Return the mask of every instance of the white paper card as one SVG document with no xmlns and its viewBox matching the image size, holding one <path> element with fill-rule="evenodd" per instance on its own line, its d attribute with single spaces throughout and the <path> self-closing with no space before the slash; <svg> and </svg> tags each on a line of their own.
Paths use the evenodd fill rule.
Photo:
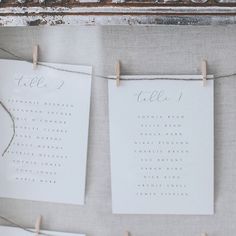
<svg viewBox="0 0 236 236">
<path fill-rule="evenodd" d="M 213 107 L 213 81 L 208 81 L 206 87 L 202 86 L 201 81 L 141 80 L 143 81 L 122 81 L 121 86 L 117 87 L 114 81 L 109 81 L 109 108 L 110 130 L 111 167 L 112 183 L 112 197 L 113 213 L 130 214 L 213 214 L 213 142 L 214 138 L 213 131 L 214 124 Z M 179 78 L 192 78 L 197 76 L 175 76 Z"/>
<path fill-rule="evenodd" d="M 11 112 L 15 120 L 16 132 L 13 142 L 4 158 L 0 158 L 0 197 L 65 203 L 72 204 L 84 204 L 85 184 L 87 152 L 91 84 L 91 76 L 86 74 L 70 73 L 62 70 L 71 70 L 91 74 L 91 67 L 74 65 L 50 64 L 44 64 L 48 66 L 39 66 L 34 70 L 32 64 L 27 62 L 8 60 L 0 60 L 0 98 Z M 1 154 L 11 138 L 12 134 L 12 123 L 7 113 L 0 107 L 0 148 Z M 60 70 L 53 69 L 52 67 L 59 68 Z"/>
<path fill-rule="evenodd" d="M 29 232 L 28 232 L 19 228 L 14 227 L 0 226 L 0 235 L 9 236 L 32 236 L 36 234 Z M 53 236 L 86 236 L 83 234 L 65 233 L 52 231 L 51 231 L 41 231 L 41 233 L 47 234 Z"/>
</svg>

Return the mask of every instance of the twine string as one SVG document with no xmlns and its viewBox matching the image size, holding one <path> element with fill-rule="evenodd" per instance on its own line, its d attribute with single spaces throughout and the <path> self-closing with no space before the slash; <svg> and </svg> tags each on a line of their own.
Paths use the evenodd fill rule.
<svg viewBox="0 0 236 236">
<path fill-rule="evenodd" d="M 0 104 L 4 110 L 9 116 L 12 122 L 13 132 L 10 140 L 3 152 L 2 154 L 2 158 L 4 156 L 10 147 L 14 139 L 15 135 L 15 123 L 14 118 L 12 114 L 4 104 L 1 100 L 0 103 Z"/>
<path fill-rule="evenodd" d="M 84 72 L 80 72 L 78 71 L 65 69 L 56 67 L 57 66 L 49 65 L 38 61 L 37 65 L 52 69 L 59 71 L 77 74 L 83 75 L 87 75 L 103 79 L 111 80 L 115 80 L 117 79 L 110 76 L 101 75 Z M 199 78 L 194 79 L 188 78 L 173 78 L 164 77 L 166 78 L 155 77 L 155 76 L 151 78 L 126 78 L 124 79 L 121 75 L 120 80 L 132 81 L 149 80 L 166 80 L 185 81 L 200 81 L 203 79 Z M 10 141 L 4 151 L 2 155 L 3 157 L 10 147 L 13 141 L 15 134 L 15 122 L 12 114 L 11 113 L 4 104 L 0 101 L 0 104 L 11 118 L 13 125 L 13 133 Z M 21 56 L 17 55 L 11 51 L 7 49 L 0 47 L 0 50 L 17 59 L 28 63 L 32 63 L 32 61 L 25 58 Z M 215 80 L 223 78 L 236 76 L 236 73 L 232 73 L 230 74 L 226 74 L 214 76 L 213 78 L 209 78 L 206 80 Z"/>
<path fill-rule="evenodd" d="M 112 78 L 111 76 L 107 76 L 98 74 L 83 72 L 82 72 L 71 70 L 60 68 L 40 62 L 38 62 L 37 65 L 52 69 L 64 72 L 73 73 L 83 75 L 87 75 L 103 79 L 112 80 L 116 80 L 116 78 Z M 122 74 L 120 80 L 134 81 L 139 80 L 169 80 L 188 81 L 200 81 L 203 79 L 199 78 L 194 79 L 188 78 L 162 78 L 158 77 L 146 78 L 122 78 Z M 25 62 L 32 63 L 32 60 L 29 60 L 21 56 L 17 55 L 9 50 L 4 48 L 0 47 L 0 50 L 10 55 L 19 60 L 21 60 Z M 218 75 L 214 76 L 214 78 L 207 78 L 207 80 L 215 80 L 228 77 L 236 76 L 236 71 L 235 73 Z"/>
<path fill-rule="evenodd" d="M 31 229 L 28 228 L 18 223 L 13 220 L 6 217 L 0 215 L 0 219 L 7 222 L 13 226 L 14 226 L 23 230 L 30 233 L 35 234 L 36 232 L 35 230 Z M 57 235 L 49 233 L 41 232 L 37 233 L 40 235 L 47 236 L 57 236 Z"/>
</svg>

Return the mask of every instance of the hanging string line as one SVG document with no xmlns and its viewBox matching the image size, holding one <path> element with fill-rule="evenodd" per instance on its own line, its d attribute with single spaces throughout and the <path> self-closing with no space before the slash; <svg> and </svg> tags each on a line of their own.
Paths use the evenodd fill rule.
<svg viewBox="0 0 236 236">
<path fill-rule="evenodd" d="M 5 221 L 11 224 L 11 225 L 21 229 L 27 232 L 34 234 L 36 233 L 36 231 L 32 229 L 30 229 L 10 219 L 0 215 L 0 219 Z M 40 235 L 47 236 L 57 236 L 57 235 L 49 233 L 41 232 L 37 233 Z"/>
<path fill-rule="evenodd" d="M 2 106 L 5 111 L 9 116 L 12 122 L 13 132 L 10 140 L 7 146 L 4 150 L 2 154 L 2 158 L 8 150 L 12 143 L 15 136 L 15 123 L 14 118 L 10 111 L 8 109 L 3 103 L 4 102 L 0 101 L 0 105 Z"/>
<path fill-rule="evenodd" d="M 81 72 L 72 70 L 65 69 L 50 65 L 42 63 L 43 62 L 39 62 L 36 64 L 47 68 L 48 68 L 60 71 L 65 72 L 73 73 L 83 75 L 88 75 L 99 78 L 110 80 L 115 80 L 117 79 L 110 76 L 108 76 L 90 73 L 85 72 Z M 122 78 L 122 74 L 120 80 L 134 81 L 143 80 L 167 80 L 186 81 L 200 81 L 203 79 L 199 78 L 194 79 L 190 78 L 169 78 L 167 77 L 163 78 L 159 77 L 145 78 Z M 32 61 L 30 60 L 28 60 L 23 57 L 19 56 L 7 49 L 0 47 L 0 50 L 16 58 L 25 62 L 32 63 Z M 219 75 L 217 75 L 212 78 L 207 78 L 207 80 L 215 80 L 223 78 L 236 76 L 236 71 L 235 73 Z"/>
<path fill-rule="evenodd" d="M 73 73 L 83 75 L 87 75 L 99 78 L 110 80 L 116 80 L 116 78 L 109 76 L 102 75 L 89 73 L 85 72 L 80 72 L 78 71 L 65 69 L 56 67 L 57 66 L 49 65 L 38 61 L 37 65 L 63 72 Z M 203 79 L 199 78 L 194 78 L 196 79 L 188 78 L 173 78 L 175 77 L 170 78 L 166 77 L 164 78 L 152 76 L 152 78 L 126 78 L 124 79 L 121 75 L 120 80 L 134 81 L 143 80 L 166 80 L 185 81 L 200 81 Z M 13 123 L 13 134 L 11 139 L 9 143 L 3 153 L 2 156 L 8 151 L 9 147 L 10 147 L 15 135 L 15 123 L 13 117 L 13 116 L 4 104 L 0 101 L 1 102 L 0 104 L 8 114 L 10 117 Z M 32 61 L 28 60 L 21 56 L 19 56 L 7 49 L 0 47 L 0 50 L 10 55 L 19 60 L 21 60 L 25 62 L 32 63 Z M 236 73 L 232 73 L 230 74 L 218 75 L 211 78 L 207 78 L 207 80 L 215 80 L 223 78 L 236 76 Z"/>
</svg>

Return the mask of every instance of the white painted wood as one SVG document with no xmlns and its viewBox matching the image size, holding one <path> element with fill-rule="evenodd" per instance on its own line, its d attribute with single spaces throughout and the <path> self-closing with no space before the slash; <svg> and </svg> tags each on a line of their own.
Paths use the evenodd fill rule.
<svg viewBox="0 0 236 236">
<path fill-rule="evenodd" d="M 84 3 L 97 3 L 101 1 L 99 0 L 79 0 L 79 2 Z"/>
<path fill-rule="evenodd" d="M 109 6 L 105 7 L 75 7 L 71 8 L 65 7 L 31 7 L 27 8 L 23 7 L 8 7 L 0 8 L 0 25 L 5 26 L 52 25 L 128 25 L 143 24 L 147 25 L 160 24 L 170 24 L 179 25 L 183 24 L 190 25 L 201 25 L 232 24 L 236 24 L 236 7 L 159 7 L 134 7 Z"/>
<path fill-rule="evenodd" d="M 67 14 L 65 13 L 72 14 L 88 13 L 92 16 L 97 13 L 102 14 L 128 14 L 126 13 L 135 14 L 140 14 L 144 15 L 149 14 L 155 15 L 156 14 L 187 14 L 191 13 L 200 14 L 236 14 L 236 7 L 228 6 L 220 7 L 216 6 L 202 7 L 174 7 L 166 6 L 137 7 L 106 6 L 104 7 L 75 7 L 71 8 L 67 7 L 27 7 L 29 8 L 23 7 L 14 7 L 0 8 L 0 14 L 26 14 L 24 13 L 32 14 L 30 13 L 37 14 L 43 14 L 46 16 L 51 14 L 49 13 Z"/>
</svg>

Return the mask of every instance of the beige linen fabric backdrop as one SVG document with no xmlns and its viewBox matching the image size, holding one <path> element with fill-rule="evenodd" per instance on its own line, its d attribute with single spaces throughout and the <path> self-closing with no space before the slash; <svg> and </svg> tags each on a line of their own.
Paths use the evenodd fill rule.
<svg viewBox="0 0 236 236">
<path fill-rule="evenodd" d="M 130 230 L 133 236 L 196 236 L 205 231 L 211 236 L 229 236 L 236 235 L 236 106 L 236 77 L 226 78 L 215 82 L 215 216 L 135 215 L 112 215 L 111 210 L 111 194 L 108 115 L 107 81 L 99 78 L 93 78 L 89 138 L 86 195 L 86 206 L 79 206 L 5 199 L 0 199 L 0 214 L 9 217 L 22 224 L 29 227 L 33 227 L 36 217 L 40 214 L 44 216 L 43 229 L 85 233 L 89 236 L 122 236 L 125 230 Z M 38 43 L 40 47 L 40 60 L 50 62 L 92 65 L 95 73 L 108 75 L 114 73 L 114 66 L 117 59 L 122 60 L 122 74 L 191 74 L 200 73 L 199 65 L 202 58 L 207 58 L 209 65 L 210 74 L 229 74 L 236 71 L 236 25 L 226 26 L 169 26 L 130 26 L 84 27 L 66 26 L 54 27 L 0 28 L 0 46 L 6 48 L 23 57 L 31 58 L 32 45 Z M 6 53 L 0 52 L 0 58 L 11 58 Z M 7 224 L 2 220 L 0 224 Z"/>
</svg>

